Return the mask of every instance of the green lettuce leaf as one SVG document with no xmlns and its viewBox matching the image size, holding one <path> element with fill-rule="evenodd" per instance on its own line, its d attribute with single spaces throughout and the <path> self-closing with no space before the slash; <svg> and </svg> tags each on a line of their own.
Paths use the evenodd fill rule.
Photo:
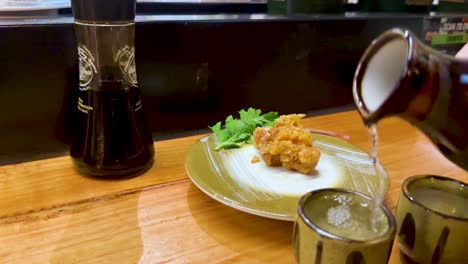
<svg viewBox="0 0 468 264">
<path fill-rule="evenodd" d="M 245 144 L 251 144 L 252 142 L 251 136 L 252 136 L 254 129 L 258 127 L 273 126 L 279 116 L 277 112 L 269 112 L 262 115 L 259 109 L 250 108 L 246 110 L 243 109 L 239 111 L 239 119 L 235 118 L 231 115 L 226 118 L 224 124 L 220 121 L 210 128 L 217 138 L 218 144 L 215 148 L 215 150 L 235 148 L 238 148 Z"/>
</svg>

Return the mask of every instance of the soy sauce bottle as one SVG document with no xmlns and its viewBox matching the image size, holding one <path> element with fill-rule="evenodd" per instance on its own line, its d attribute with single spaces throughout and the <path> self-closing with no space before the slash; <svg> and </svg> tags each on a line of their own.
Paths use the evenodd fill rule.
<svg viewBox="0 0 468 264">
<path fill-rule="evenodd" d="M 74 25 L 79 59 L 79 90 L 76 105 L 76 116 L 73 139 L 70 150 L 70 154 L 76 169 L 85 174 L 98 177 L 115 178 L 141 173 L 150 168 L 153 162 L 154 148 L 151 134 L 144 117 L 137 81 L 135 62 L 134 35 L 135 0 L 72 0 L 72 8 L 75 21 Z"/>
</svg>

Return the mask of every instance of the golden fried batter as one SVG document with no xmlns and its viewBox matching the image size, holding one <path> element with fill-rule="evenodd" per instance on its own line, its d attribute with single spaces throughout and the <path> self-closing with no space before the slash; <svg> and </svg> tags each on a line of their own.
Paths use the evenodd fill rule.
<svg viewBox="0 0 468 264">
<path fill-rule="evenodd" d="M 320 157 L 320 151 L 312 146 L 312 135 L 303 128 L 299 121 L 306 115 L 302 114 L 281 115 L 275 124 L 272 128 L 259 127 L 254 130 L 252 139 L 254 144 L 260 151 L 264 162 L 269 166 L 280 166 L 306 174 L 316 167 Z"/>
<path fill-rule="evenodd" d="M 256 163 L 260 161 L 258 157 L 256 156 L 254 156 L 251 161 L 252 164 Z"/>
</svg>

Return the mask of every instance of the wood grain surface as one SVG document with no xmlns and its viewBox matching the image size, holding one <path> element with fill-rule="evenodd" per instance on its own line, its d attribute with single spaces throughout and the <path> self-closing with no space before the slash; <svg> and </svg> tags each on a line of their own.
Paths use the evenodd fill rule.
<svg viewBox="0 0 468 264">
<path fill-rule="evenodd" d="M 152 169 L 138 177 L 122 180 L 101 180 L 81 175 L 74 170 L 69 157 L 61 157 L 0 167 L 0 263 L 226 263 L 294 263 L 292 243 L 292 223 L 258 217 L 224 206 L 205 195 L 189 180 L 184 167 L 185 155 L 189 147 L 202 135 L 155 142 L 156 161 Z M 390 118 L 379 124 L 379 158 L 390 177 L 390 188 L 385 201 L 386 205 L 394 211 L 402 183 L 409 176 L 420 174 L 434 174 L 452 177 L 467 182 L 468 174 L 445 159 L 420 131 L 397 118 Z M 366 150 L 370 149 L 368 135 L 357 113 L 352 111 L 309 118 L 303 122 L 307 127 L 338 132 L 350 136 L 349 141 Z M 389 263 L 400 263 L 396 242 Z"/>
</svg>

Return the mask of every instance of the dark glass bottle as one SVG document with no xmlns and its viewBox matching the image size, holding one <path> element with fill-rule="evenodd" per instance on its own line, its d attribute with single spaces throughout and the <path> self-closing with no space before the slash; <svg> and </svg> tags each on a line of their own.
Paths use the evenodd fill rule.
<svg viewBox="0 0 468 264">
<path fill-rule="evenodd" d="M 401 117 L 425 133 L 447 158 L 464 169 L 468 171 L 468 62 L 458 59 L 435 50 L 419 41 L 411 32 L 401 29 L 393 29 L 384 33 L 373 42 L 363 55 L 356 71 L 353 87 L 354 98 L 366 125 L 376 123 L 383 118 L 394 115 Z"/>
<path fill-rule="evenodd" d="M 122 0 L 112 1 L 72 0 L 72 6 L 75 19 L 75 30 L 79 61 L 79 90 L 76 109 L 76 116 L 73 140 L 71 145 L 70 154 L 77 169 L 84 174 L 100 177 L 114 178 L 142 172 L 151 167 L 153 162 L 154 148 L 151 134 L 144 117 L 136 76 L 134 42 L 134 31 L 135 1 Z"/>
</svg>

